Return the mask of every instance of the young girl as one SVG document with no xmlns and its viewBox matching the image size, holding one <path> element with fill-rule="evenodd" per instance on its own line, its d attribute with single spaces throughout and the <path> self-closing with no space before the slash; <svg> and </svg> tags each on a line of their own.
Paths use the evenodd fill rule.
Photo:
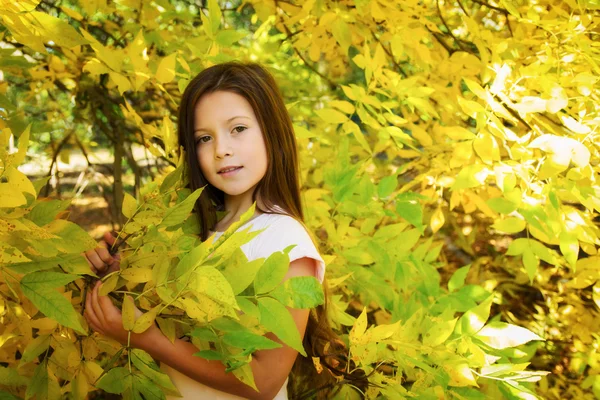
<svg viewBox="0 0 600 400">
<path fill-rule="evenodd" d="M 241 248 L 248 259 L 264 258 L 291 245 L 296 245 L 290 253 L 290 266 L 284 280 L 298 276 L 315 276 L 323 283 L 325 264 L 304 226 L 299 183 L 296 143 L 292 123 L 275 80 L 262 66 L 251 63 L 228 62 L 205 69 L 191 81 L 182 96 L 178 120 L 179 141 L 186 151 L 191 190 L 206 186 L 196 205 L 203 241 L 215 234 L 215 240 L 256 201 L 255 215 L 242 227 L 252 225 L 252 230 L 267 229 Z M 241 382 L 218 361 L 209 361 L 192 355 L 199 350 L 188 341 L 177 339 L 173 345 L 155 325 L 141 334 L 131 334 L 131 346 L 143 349 L 161 363 L 161 367 L 171 378 L 185 399 L 234 399 L 238 398 L 287 399 L 288 376 L 293 369 L 292 377 L 294 392 L 304 389 L 328 389 L 335 383 L 334 376 L 341 373 L 330 365 L 337 363 L 324 350 L 332 352 L 340 347 L 327 321 L 325 305 L 312 311 L 305 309 L 289 309 L 304 343 L 308 357 L 297 357 L 298 352 L 285 345 L 280 348 L 254 352 L 251 366 L 259 393 Z M 126 344 L 128 334 L 123 328 L 120 312 L 106 296 L 98 296 L 98 283 L 86 300 L 86 317 L 92 329 Z M 118 261 L 111 257 L 106 248 L 114 239 L 105 234 L 105 241 L 96 249 L 86 253 L 93 270 L 101 274 L 118 268 Z M 317 373 L 311 357 L 321 357 L 321 361 L 331 372 Z M 225 216 L 217 221 L 217 211 L 225 211 Z M 318 390 L 318 397 L 325 397 L 328 390 Z M 268 338 L 281 342 L 271 333 Z"/>
</svg>

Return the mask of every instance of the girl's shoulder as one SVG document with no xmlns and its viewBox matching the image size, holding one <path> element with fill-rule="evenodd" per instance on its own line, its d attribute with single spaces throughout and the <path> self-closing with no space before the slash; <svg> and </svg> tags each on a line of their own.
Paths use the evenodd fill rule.
<svg viewBox="0 0 600 400">
<path fill-rule="evenodd" d="M 293 244 L 294 246 L 289 253 L 290 262 L 303 257 L 313 258 L 316 262 L 316 277 L 322 282 L 325 270 L 325 263 L 304 224 L 287 214 L 262 214 L 257 218 L 249 223 L 252 224 L 252 231 L 259 230 L 263 230 L 251 241 L 250 258 L 254 259 L 259 258 L 266 258 L 275 252 L 282 251 Z"/>
</svg>

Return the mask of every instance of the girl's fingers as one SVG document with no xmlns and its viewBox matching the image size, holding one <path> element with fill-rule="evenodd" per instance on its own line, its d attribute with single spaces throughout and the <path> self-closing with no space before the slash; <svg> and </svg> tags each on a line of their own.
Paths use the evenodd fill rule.
<svg viewBox="0 0 600 400">
<path fill-rule="evenodd" d="M 113 235 L 109 232 L 105 232 L 103 236 L 103 238 L 109 249 L 114 245 L 116 241 L 116 237 L 112 236 Z"/>
<path fill-rule="evenodd" d="M 92 270 L 97 273 L 98 272 L 103 272 L 107 267 L 107 266 L 104 261 L 103 261 L 95 250 L 92 250 L 87 252 L 86 251 L 85 255 Z"/>
<path fill-rule="evenodd" d="M 107 321 L 99 302 L 98 298 L 98 294 L 99 280 L 94 287 L 91 293 L 90 297 L 92 308 L 99 322 L 99 325 L 103 327 L 107 325 Z"/>
<path fill-rule="evenodd" d="M 86 308 L 84 312 L 84 316 L 89 325 L 93 328 L 94 331 L 104 334 L 103 330 L 101 329 L 101 325 L 96 316 L 91 306 L 90 294 L 88 293 L 86 297 Z"/>
<path fill-rule="evenodd" d="M 107 243 L 102 241 L 98 244 L 100 245 L 94 250 L 102 262 L 108 265 L 109 265 L 114 262 L 114 259 L 109 252 Z"/>
</svg>

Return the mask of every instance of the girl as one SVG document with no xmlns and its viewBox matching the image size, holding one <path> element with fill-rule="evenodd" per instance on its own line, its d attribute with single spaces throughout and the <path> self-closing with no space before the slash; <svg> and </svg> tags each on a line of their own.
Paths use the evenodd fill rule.
<svg viewBox="0 0 600 400">
<path fill-rule="evenodd" d="M 296 143 L 292 123 L 277 85 L 271 74 L 258 64 L 230 62 L 206 68 L 190 82 L 182 96 L 178 123 L 179 141 L 186 151 L 191 190 L 206 186 L 196 205 L 203 242 L 214 234 L 214 241 L 256 201 L 255 215 L 244 225 L 252 225 L 252 230 L 267 229 L 241 248 L 250 261 L 282 250 L 292 244 L 297 245 L 290 253 L 290 267 L 284 280 L 297 276 L 314 276 L 323 282 L 325 264 L 304 226 L 299 183 Z M 234 399 L 238 398 L 287 399 L 288 376 L 293 369 L 291 387 L 295 393 L 308 388 L 325 398 L 328 390 L 314 390 L 333 387 L 336 375 L 346 375 L 330 365 L 344 360 L 331 361 L 332 355 L 323 354 L 325 349 L 337 350 L 340 344 L 328 324 L 325 305 L 315 310 L 289 309 L 304 343 L 308 358 L 297 357 L 297 352 L 284 344 L 281 348 L 254 352 L 251 365 L 259 392 L 242 383 L 218 361 L 209 361 L 192 355 L 199 350 L 188 341 L 177 339 L 173 345 L 155 325 L 141 334 L 131 334 L 131 346 L 143 349 L 161 363 L 161 367 L 171 378 L 185 399 Z M 107 297 L 98 295 L 98 283 L 86 300 L 86 318 L 93 329 L 122 343 L 127 343 L 127 332 L 123 329 L 120 312 Z M 118 268 L 118 263 L 105 248 L 115 240 L 106 235 L 101 247 L 86 253 L 93 271 L 101 273 Z M 321 357 L 321 361 L 331 372 L 317 374 L 311 357 Z M 225 217 L 217 220 L 217 211 L 225 211 Z M 281 342 L 271 333 L 268 338 Z"/>
</svg>

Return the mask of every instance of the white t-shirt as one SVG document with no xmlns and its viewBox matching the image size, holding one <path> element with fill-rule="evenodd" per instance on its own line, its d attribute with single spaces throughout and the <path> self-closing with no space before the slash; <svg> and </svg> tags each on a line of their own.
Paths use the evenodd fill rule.
<svg viewBox="0 0 600 400">
<path fill-rule="evenodd" d="M 315 276 L 319 281 L 323 282 L 325 270 L 325 263 L 312 241 L 304 226 L 292 217 L 287 215 L 273 214 L 261 214 L 239 227 L 238 231 L 251 225 L 251 231 L 267 228 L 250 241 L 240 247 L 250 262 L 258 258 L 266 258 L 276 251 L 281 251 L 293 244 L 297 244 L 289 253 L 290 262 L 304 257 L 308 257 L 316 260 L 316 267 Z M 163 363 L 160 369 L 169 376 L 182 395 L 182 397 L 166 396 L 167 400 L 183 399 L 188 400 L 210 399 L 215 400 L 234 400 L 243 398 L 214 389 L 192 379 Z M 282 387 L 273 400 L 288 400 L 287 378 Z M 216 232 L 215 240 L 219 238 L 223 232 Z"/>
</svg>

